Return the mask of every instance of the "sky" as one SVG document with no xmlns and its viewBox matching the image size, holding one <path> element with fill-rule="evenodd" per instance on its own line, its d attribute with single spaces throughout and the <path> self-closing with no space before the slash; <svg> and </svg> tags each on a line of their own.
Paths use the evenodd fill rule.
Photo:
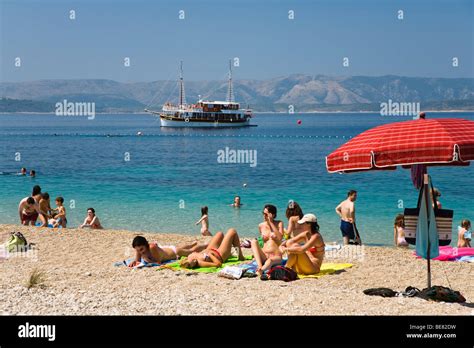
<svg viewBox="0 0 474 348">
<path fill-rule="evenodd" d="M 238 58 L 239 66 L 234 68 L 235 79 L 265 79 L 299 73 L 315 75 L 394 75 L 428 77 L 474 77 L 474 0 L 313 0 L 168 0 L 74 0 L 0 0 L 0 82 L 12 82 L 45 79 L 74 79 L 97 78 L 128 82 L 176 79 L 179 61 L 183 59 L 185 80 L 208 80 L 225 79 L 229 58 Z M 125 57 L 130 57 L 130 66 L 124 66 Z M 15 66 L 16 58 L 21 58 L 21 67 Z M 70 19 L 70 10 L 75 11 L 75 20 Z M 458 59 L 458 67 L 453 67 L 453 57 Z M 289 19 L 289 11 L 294 11 L 294 19 Z M 343 65 L 344 57 L 348 58 L 348 66 Z M 399 10 L 403 10 L 403 19 L 399 19 Z M 179 19 L 180 11 L 184 11 L 184 19 Z"/>
</svg>

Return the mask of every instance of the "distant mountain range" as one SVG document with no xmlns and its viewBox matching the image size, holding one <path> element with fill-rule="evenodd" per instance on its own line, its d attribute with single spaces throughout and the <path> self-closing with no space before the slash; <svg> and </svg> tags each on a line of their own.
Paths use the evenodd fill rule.
<svg viewBox="0 0 474 348">
<path fill-rule="evenodd" d="M 395 76 L 391 75 L 376 77 L 363 76 L 343 77 L 297 74 L 265 80 L 234 80 L 235 99 L 244 107 L 248 105 L 255 111 L 288 112 L 289 105 L 293 105 L 295 112 L 326 111 L 380 111 L 380 103 L 386 102 L 390 99 L 395 102 L 406 103 L 419 102 L 422 110 L 474 110 L 474 78 L 424 78 Z M 99 79 L 77 79 L 73 80 L 43 80 L 27 82 L 0 82 L 0 112 L 54 112 L 56 103 L 65 100 L 72 102 L 95 102 L 97 112 L 141 112 L 145 107 L 159 109 L 165 101 L 177 101 L 178 90 L 176 81 L 163 81 L 128 83 Z M 225 100 L 227 81 L 185 81 L 186 97 L 188 103 L 194 103 L 200 96 L 204 99 L 215 100 Z"/>
</svg>

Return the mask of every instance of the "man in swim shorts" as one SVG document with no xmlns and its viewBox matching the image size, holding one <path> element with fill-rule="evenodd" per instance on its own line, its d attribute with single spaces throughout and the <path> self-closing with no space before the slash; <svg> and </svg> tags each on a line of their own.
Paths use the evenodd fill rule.
<svg viewBox="0 0 474 348">
<path fill-rule="evenodd" d="M 30 224 L 34 226 L 39 215 L 39 207 L 34 198 L 32 197 L 26 197 L 20 201 L 18 209 L 20 220 L 23 225 L 27 226 Z"/>
<path fill-rule="evenodd" d="M 343 241 L 344 245 L 348 245 L 350 242 L 350 240 L 356 240 L 355 231 L 355 202 L 357 198 L 357 191 L 353 190 L 349 190 L 346 200 L 342 201 L 335 209 L 337 214 L 340 216 L 341 220 L 340 229 L 343 237 Z"/>
</svg>

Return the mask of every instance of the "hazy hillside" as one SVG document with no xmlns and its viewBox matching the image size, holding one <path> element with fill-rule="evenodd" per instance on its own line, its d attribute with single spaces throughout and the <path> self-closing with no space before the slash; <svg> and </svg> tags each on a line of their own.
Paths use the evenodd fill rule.
<svg viewBox="0 0 474 348">
<path fill-rule="evenodd" d="M 355 111 L 378 110 L 380 102 L 386 102 L 390 99 L 397 102 L 420 102 L 422 109 L 436 108 L 440 109 L 474 109 L 474 78 L 420 78 L 393 76 L 370 77 L 366 76 L 342 77 L 330 77 L 322 75 L 313 76 L 300 74 L 264 80 L 236 80 L 234 84 L 236 100 L 241 102 L 243 106 L 249 105 L 256 111 L 287 111 L 290 104 L 297 111 L 329 110 L 334 111 Z M 0 97 L 9 99 L 0 99 L 0 110 L 4 112 L 27 111 L 34 111 L 35 105 L 43 112 L 46 106 L 63 100 L 83 102 L 96 102 L 96 112 L 127 112 L 140 111 L 147 107 L 159 108 L 166 100 L 176 101 L 178 92 L 177 81 L 163 81 L 128 83 L 122 83 L 110 80 L 47 80 L 13 83 L 5 82 L 0 84 Z M 218 100 L 225 100 L 227 81 L 185 81 L 186 98 L 189 103 L 197 101 L 199 94 L 203 99 Z M 20 100 L 13 104 L 12 99 Z M 25 110 L 21 109 L 24 100 Z"/>
</svg>

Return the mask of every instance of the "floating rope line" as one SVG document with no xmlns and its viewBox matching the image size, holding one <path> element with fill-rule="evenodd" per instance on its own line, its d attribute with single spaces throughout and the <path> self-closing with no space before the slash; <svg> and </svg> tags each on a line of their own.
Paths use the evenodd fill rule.
<svg viewBox="0 0 474 348">
<path fill-rule="evenodd" d="M 248 138 L 272 138 L 295 139 L 350 139 L 354 136 L 313 135 L 265 135 L 267 134 L 259 135 L 251 134 L 247 135 L 237 134 L 204 134 L 200 133 L 196 134 L 182 134 L 178 133 L 168 134 L 142 134 L 140 135 L 128 133 L 118 134 L 104 134 L 86 133 L 82 134 L 78 133 L 64 133 L 60 134 L 56 133 L 16 133 L 12 134 L 2 135 L 2 137 L 26 136 L 41 137 L 108 137 L 112 138 L 115 137 L 156 137 L 230 137 L 235 138 L 239 137 Z"/>
</svg>

